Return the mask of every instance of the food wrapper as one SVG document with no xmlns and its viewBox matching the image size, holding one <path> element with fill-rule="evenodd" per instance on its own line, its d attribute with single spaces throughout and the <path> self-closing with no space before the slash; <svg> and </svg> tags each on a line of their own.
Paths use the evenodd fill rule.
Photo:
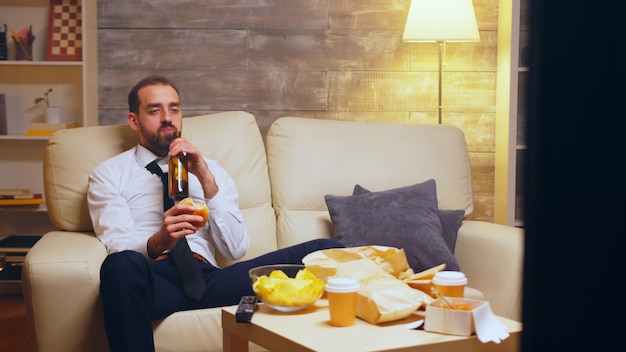
<svg viewBox="0 0 626 352">
<path fill-rule="evenodd" d="M 399 278 L 405 282 L 411 287 L 419 290 L 425 292 L 429 293 L 433 287 L 432 280 L 436 273 L 445 269 L 446 265 L 442 264 L 418 273 L 413 273 L 411 270 L 400 274 Z"/>
<path fill-rule="evenodd" d="M 393 276 L 397 278 L 401 276 L 410 277 L 413 272 L 409 267 L 404 250 L 392 247 L 382 246 L 360 246 L 362 247 L 336 248 L 316 251 L 311 253 L 303 258 L 303 264 L 312 272 L 316 275 L 323 274 L 330 276 L 334 276 L 339 264 L 360 259 L 368 259 Z"/>
<path fill-rule="evenodd" d="M 397 277 L 412 277 L 413 273 L 409 267 L 403 250 L 391 247 L 377 246 L 358 247 L 322 250 L 310 254 L 303 258 L 303 262 L 309 271 L 314 272 L 319 271 L 326 272 L 331 276 L 352 278 L 357 280 L 360 285 L 357 301 L 357 317 L 373 324 L 377 324 L 406 318 L 421 307 L 430 303 L 434 300 L 429 294 L 413 288 Z"/>
</svg>

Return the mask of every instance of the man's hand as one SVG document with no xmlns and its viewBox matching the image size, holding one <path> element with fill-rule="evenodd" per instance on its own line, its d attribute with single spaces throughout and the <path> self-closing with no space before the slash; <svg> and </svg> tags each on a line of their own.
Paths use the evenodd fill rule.
<svg viewBox="0 0 626 352">
<path fill-rule="evenodd" d="M 148 253 L 151 258 L 156 258 L 166 250 L 173 248 L 179 239 L 183 237 L 194 233 L 203 226 L 204 222 L 202 216 L 193 214 L 195 209 L 193 205 L 179 203 L 167 210 L 163 215 L 163 220 L 162 225 L 158 232 L 151 236 L 147 242 L 147 247 Z"/>
<path fill-rule="evenodd" d="M 188 171 L 196 176 L 202 185 L 205 198 L 210 199 L 216 195 L 218 191 L 218 187 L 215 181 L 214 175 L 212 174 L 204 160 L 203 156 L 197 148 L 183 137 L 179 137 L 171 142 L 168 155 L 175 156 L 182 153 L 186 155 Z"/>
</svg>

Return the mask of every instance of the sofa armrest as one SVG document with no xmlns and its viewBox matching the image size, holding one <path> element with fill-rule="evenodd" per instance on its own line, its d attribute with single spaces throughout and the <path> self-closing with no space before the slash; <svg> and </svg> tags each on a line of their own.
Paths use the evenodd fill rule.
<svg viewBox="0 0 626 352">
<path fill-rule="evenodd" d="M 44 235 L 26 255 L 22 274 L 24 299 L 26 308 L 32 347 L 34 351 L 56 350 L 61 351 L 108 351 L 103 322 L 101 305 L 99 300 L 100 268 L 107 254 L 105 247 L 92 233 L 53 231 Z"/>
<path fill-rule="evenodd" d="M 489 302 L 495 314 L 517 321 L 521 321 L 522 284 L 524 241 L 523 229 L 479 221 L 465 221 L 459 230 L 454 253 L 461 269 L 468 278 L 468 286 L 480 290 Z"/>
</svg>

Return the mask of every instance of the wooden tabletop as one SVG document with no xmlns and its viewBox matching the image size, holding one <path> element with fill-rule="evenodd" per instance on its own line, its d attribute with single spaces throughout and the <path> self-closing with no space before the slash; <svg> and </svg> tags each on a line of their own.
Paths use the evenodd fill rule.
<svg viewBox="0 0 626 352">
<path fill-rule="evenodd" d="M 248 340 L 273 352 L 286 351 L 411 351 L 427 351 L 431 352 L 446 351 L 518 351 L 522 328 L 521 323 L 504 318 L 497 317 L 507 328 L 511 336 L 499 344 L 491 343 L 482 344 L 474 335 L 469 337 L 440 334 L 419 330 L 407 330 L 404 325 L 422 318 L 416 315 L 402 320 L 376 325 L 358 319 L 353 327 L 335 327 L 330 325 L 329 320 L 328 303 L 326 299 L 320 299 L 315 305 L 301 311 L 290 313 L 281 313 L 259 303 L 250 323 L 236 323 L 235 318 L 236 306 L 226 307 L 222 309 L 223 352 L 248 352 Z"/>
</svg>

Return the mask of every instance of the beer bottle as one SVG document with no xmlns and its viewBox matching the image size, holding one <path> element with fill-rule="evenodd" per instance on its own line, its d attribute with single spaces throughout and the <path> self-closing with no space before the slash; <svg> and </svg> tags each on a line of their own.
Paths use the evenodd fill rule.
<svg viewBox="0 0 626 352">
<path fill-rule="evenodd" d="M 168 165 L 169 169 L 168 173 L 169 177 L 169 195 L 176 203 L 189 196 L 188 185 L 188 174 L 186 154 L 183 152 L 176 156 L 171 156 Z"/>
</svg>

